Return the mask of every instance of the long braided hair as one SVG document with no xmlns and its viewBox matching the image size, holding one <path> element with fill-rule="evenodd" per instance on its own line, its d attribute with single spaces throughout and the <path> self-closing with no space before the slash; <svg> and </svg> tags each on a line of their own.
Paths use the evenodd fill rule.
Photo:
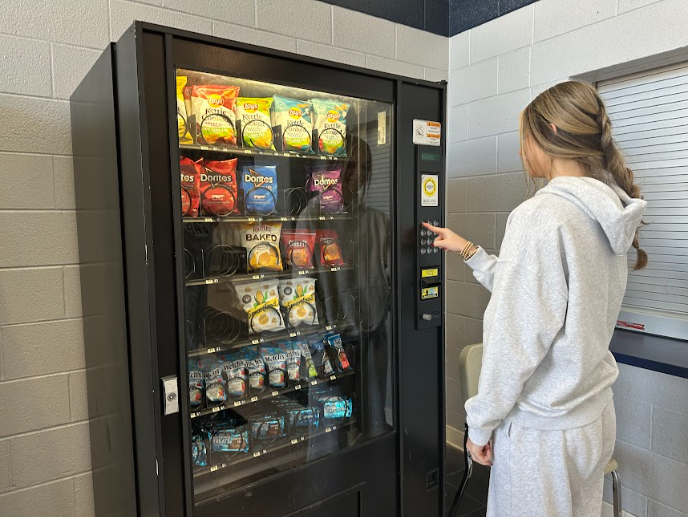
<svg viewBox="0 0 688 517">
<path fill-rule="evenodd" d="M 641 190 L 635 182 L 633 171 L 627 167 L 624 158 L 613 139 L 612 132 L 612 125 L 603 101 L 596 90 L 590 84 L 574 81 L 568 81 L 556 85 L 538 95 L 525 109 L 521 117 L 521 136 L 522 142 L 528 135 L 549 157 L 575 160 L 584 166 L 592 177 L 608 183 L 611 179 L 632 198 L 641 198 Z M 640 248 L 637 231 L 632 244 L 638 254 L 634 270 L 645 268 L 648 262 L 647 253 Z M 556 132 L 552 130 L 551 123 L 557 127 Z"/>
</svg>

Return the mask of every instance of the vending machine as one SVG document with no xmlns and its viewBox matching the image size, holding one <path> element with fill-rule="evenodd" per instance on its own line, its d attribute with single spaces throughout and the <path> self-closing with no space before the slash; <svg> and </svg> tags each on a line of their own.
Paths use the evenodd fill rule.
<svg viewBox="0 0 688 517">
<path fill-rule="evenodd" d="M 139 22 L 105 51 L 71 98 L 75 178 L 85 328 L 94 494 L 97 515 L 215 517 L 220 515 L 305 516 L 442 516 L 444 511 L 444 259 L 422 222 L 444 225 L 446 84 L 410 79 Z"/>
</svg>

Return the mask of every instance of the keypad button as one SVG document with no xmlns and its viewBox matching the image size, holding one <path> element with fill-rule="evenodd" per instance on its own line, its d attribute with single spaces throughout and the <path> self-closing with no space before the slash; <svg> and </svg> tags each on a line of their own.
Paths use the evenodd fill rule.
<svg viewBox="0 0 688 517">
<path fill-rule="evenodd" d="M 422 237 L 423 236 L 424 237 L 429 235 L 429 233 L 426 229 L 422 229 L 420 233 Z"/>
<path fill-rule="evenodd" d="M 434 253 L 438 253 L 440 251 L 439 248 L 434 248 L 433 251 Z"/>
<path fill-rule="evenodd" d="M 424 248 L 423 246 L 420 250 L 420 253 L 424 255 L 425 254 L 427 253 L 425 246 Z"/>
<path fill-rule="evenodd" d="M 438 220 L 434 220 L 432 224 L 434 225 L 432 226 L 436 226 L 439 227 L 440 223 Z"/>
<path fill-rule="evenodd" d="M 425 246 L 427 243 L 428 242 L 427 239 L 421 239 L 421 241 L 420 242 L 422 246 Z"/>
</svg>

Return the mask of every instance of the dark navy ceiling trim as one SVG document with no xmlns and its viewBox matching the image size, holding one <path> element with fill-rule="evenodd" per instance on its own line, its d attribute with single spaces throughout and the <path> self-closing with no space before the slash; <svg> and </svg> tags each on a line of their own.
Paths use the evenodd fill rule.
<svg viewBox="0 0 688 517">
<path fill-rule="evenodd" d="M 443 36 L 453 36 L 532 3 L 538 0 L 319 0 L 324 2 L 360 12 Z"/>
</svg>

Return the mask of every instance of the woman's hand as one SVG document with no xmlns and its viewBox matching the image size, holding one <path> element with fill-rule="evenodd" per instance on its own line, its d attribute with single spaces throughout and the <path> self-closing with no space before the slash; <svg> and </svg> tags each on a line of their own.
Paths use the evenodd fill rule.
<svg viewBox="0 0 688 517">
<path fill-rule="evenodd" d="M 483 446 L 478 446 L 473 443 L 469 438 L 467 442 L 467 448 L 470 453 L 473 460 L 477 462 L 482 465 L 488 466 L 492 466 L 492 451 L 490 442 L 489 442 Z"/>
<path fill-rule="evenodd" d="M 447 228 L 436 227 L 426 223 L 422 224 L 429 230 L 439 235 L 438 236 L 433 243 L 435 247 L 449 251 L 456 252 L 462 252 L 468 241 Z"/>
</svg>

